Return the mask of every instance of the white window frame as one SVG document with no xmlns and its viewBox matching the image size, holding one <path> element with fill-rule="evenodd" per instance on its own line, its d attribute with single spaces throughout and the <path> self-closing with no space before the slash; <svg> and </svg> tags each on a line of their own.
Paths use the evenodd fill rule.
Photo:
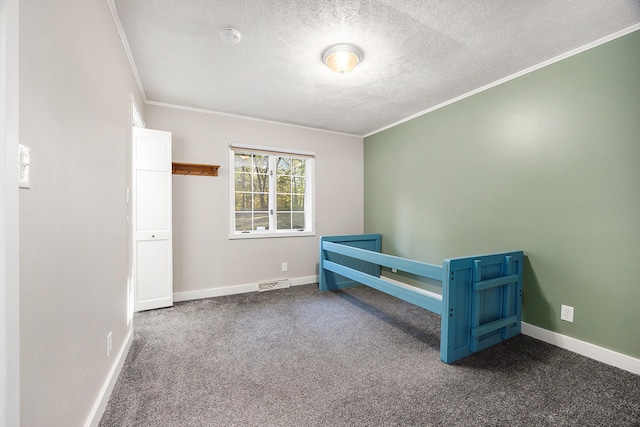
<svg viewBox="0 0 640 427">
<path fill-rule="evenodd" d="M 315 236 L 315 153 L 304 151 L 233 143 L 229 143 L 229 161 L 228 165 L 229 189 L 229 239 L 243 239 Z M 249 154 L 271 155 L 269 169 L 274 172 L 270 176 L 269 194 L 270 230 L 260 231 L 255 230 L 240 232 L 235 230 L 235 154 L 239 151 Z M 305 194 L 305 229 L 297 231 L 285 230 L 281 231 L 277 230 L 276 219 L 277 209 L 275 161 L 276 156 L 303 158 L 307 160 L 305 174 L 306 179 Z"/>
</svg>

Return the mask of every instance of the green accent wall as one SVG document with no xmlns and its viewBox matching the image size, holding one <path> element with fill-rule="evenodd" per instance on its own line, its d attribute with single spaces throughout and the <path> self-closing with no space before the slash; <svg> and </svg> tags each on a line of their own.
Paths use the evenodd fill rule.
<svg viewBox="0 0 640 427">
<path fill-rule="evenodd" d="M 614 40 L 386 130 L 365 138 L 364 151 L 365 179 L 365 233 L 382 233 L 383 252 L 437 264 L 445 258 L 508 250 L 526 251 L 523 302 L 523 321 L 640 359 L 640 116 L 640 30 Z M 575 306 L 574 324 L 560 320 L 560 304 Z"/>
</svg>

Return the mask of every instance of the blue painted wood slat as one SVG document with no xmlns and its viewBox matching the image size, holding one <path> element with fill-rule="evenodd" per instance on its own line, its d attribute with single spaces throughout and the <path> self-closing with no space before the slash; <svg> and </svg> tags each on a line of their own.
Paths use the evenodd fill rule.
<svg viewBox="0 0 640 427">
<path fill-rule="evenodd" d="M 419 293 L 420 289 L 413 290 L 401 287 L 393 283 L 384 280 L 330 261 L 325 261 L 324 268 L 383 292 L 438 314 L 442 315 L 442 300 L 440 295 L 434 294 L 430 295 Z"/>
<path fill-rule="evenodd" d="M 517 283 L 520 278 L 516 275 L 512 275 L 504 277 L 488 280 L 482 281 L 474 283 L 474 291 L 481 291 L 501 286 Z"/>
<path fill-rule="evenodd" d="M 370 251 L 327 241 L 323 241 L 322 249 L 332 252 L 390 268 L 394 268 L 401 271 L 437 280 L 442 281 L 443 277 L 443 267 L 421 262 L 407 259 L 399 257 Z"/>
<path fill-rule="evenodd" d="M 479 337 L 488 333 L 495 331 L 504 327 L 510 325 L 517 323 L 518 317 L 514 315 L 504 318 L 499 319 L 490 323 L 484 324 L 480 326 L 473 328 L 471 333 L 473 337 Z"/>
</svg>

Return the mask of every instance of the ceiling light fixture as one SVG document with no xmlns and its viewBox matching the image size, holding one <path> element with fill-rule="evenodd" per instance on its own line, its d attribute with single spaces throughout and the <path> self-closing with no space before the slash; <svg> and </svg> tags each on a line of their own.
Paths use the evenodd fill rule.
<svg viewBox="0 0 640 427">
<path fill-rule="evenodd" d="M 363 60 L 363 52 L 356 46 L 349 44 L 338 44 L 329 47 L 324 52 L 322 56 L 322 60 L 330 69 L 339 74 L 342 75 L 349 72 Z"/>
<path fill-rule="evenodd" d="M 239 31 L 233 28 L 224 28 L 220 31 L 220 35 L 223 41 L 228 44 L 236 44 L 240 42 L 241 40 L 241 35 Z"/>
</svg>

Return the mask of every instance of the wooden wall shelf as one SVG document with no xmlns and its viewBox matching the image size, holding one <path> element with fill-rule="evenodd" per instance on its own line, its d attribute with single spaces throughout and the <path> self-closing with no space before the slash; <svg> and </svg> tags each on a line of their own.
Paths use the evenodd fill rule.
<svg viewBox="0 0 640 427">
<path fill-rule="evenodd" d="M 218 176 L 219 165 L 193 164 L 189 163 L 173 162 L 172 165 L 172 174 L 187 175 L 214 176 Z"/>
</svg>

